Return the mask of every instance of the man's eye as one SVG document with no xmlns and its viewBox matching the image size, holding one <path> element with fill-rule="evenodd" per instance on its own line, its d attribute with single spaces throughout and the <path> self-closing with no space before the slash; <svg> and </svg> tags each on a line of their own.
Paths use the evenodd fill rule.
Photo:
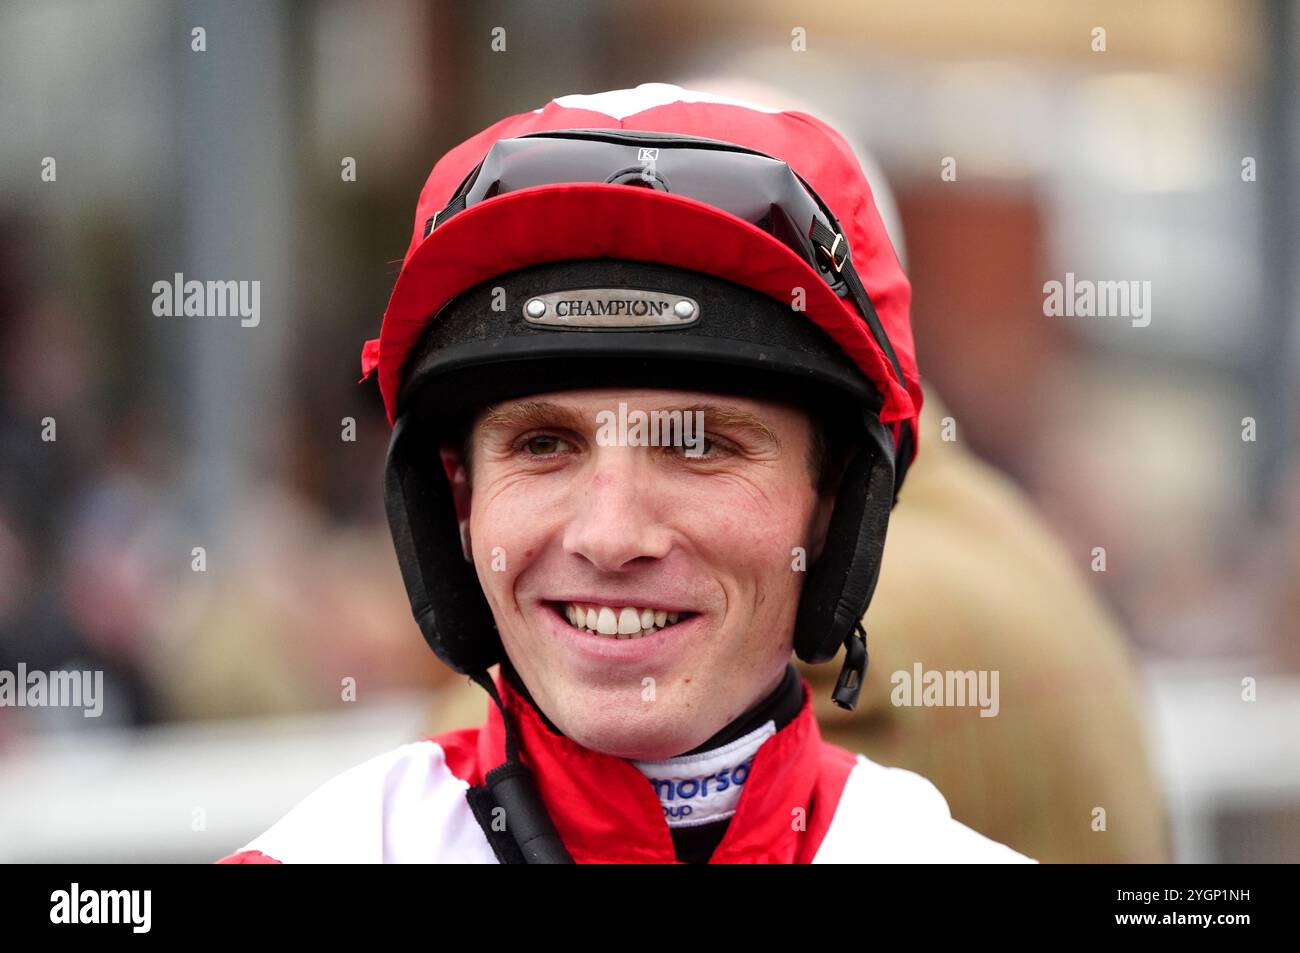
<svg viewBox="0 0 1300 953">
<path fill-rule="evenodd" d="M 546 434 L 538 434 L 527 438 L 523 441 L 522 448 L 531 456 L 550 456 L 572 446 L 557 436 Z"/>
<path fill-rule="evenodd" d="M 723 456 L 729 450 L 729 446 L 725 442 L 707 435 L 703 435 L 688 443 L 684 442 L 680 445 L 672 447 L 675 452 L 688 459 L 709 459 Z"/>
</svg>

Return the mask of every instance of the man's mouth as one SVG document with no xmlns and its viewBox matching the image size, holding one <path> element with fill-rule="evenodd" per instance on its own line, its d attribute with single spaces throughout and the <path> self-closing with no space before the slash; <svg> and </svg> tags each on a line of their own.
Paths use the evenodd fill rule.
<svg viewBox="0 0 1300 953">
<path fill-rule="evenodd" d="M 593 603 L 561 602 L 550 601 L 546 604 L 567 620 L 572 627 L 592 635 L 621 640 L 638 639 L 669 628 L 698 614 L 694 612 L 667 611 L 650 607 L 605 605 Z"/>
</svg>

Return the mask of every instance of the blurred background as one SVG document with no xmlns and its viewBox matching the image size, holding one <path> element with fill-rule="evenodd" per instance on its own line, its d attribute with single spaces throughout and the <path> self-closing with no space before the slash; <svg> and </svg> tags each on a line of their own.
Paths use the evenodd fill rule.
<svg viewBox="0 0 1300 953">
<path fill-rule="evenodd" d="M 927 481 L 905 488 L 870 629 L 877 647 L 867 693 L 883 703 L 828 728 L 877 758 L 931 775 L 964 821 L 1043 860 L 1297 861 L 1300 857 L 1300 334 L 1300 10 L 1286 0 L 801 2 L 282 2 L 15 2 L 0 9 L 0 669 L 104 671 L 106 703 L 99 719 L 75 709 L 0 707 L 0 860 L 215 860 L 260 832 L 327 777 L 399 743 L 483 718 L 487 702 L 433 659 L 412 621 L 384 520 L 380 487 L 387 428 L 374 380 L 358 384 L 360 344 L 374 335 L 411 233 L 415 200 L 435 159 L 494 120 L 562 96 L 664 81 L 792 102 L 837 124 L 874 165 L 876 191 L 891 190 L 914 293 L 913 318 L 928 404 L 919 460 L 965 460 L 947 489 L 971 496 L 920 515 Z M 1010 616 L 1026 638 L 1003 646 L 1033 706 L 1004 683 L 998 759 L 972 756 L 990 735 L 955 734 L 968 758 L 944 778 L 934 711 L 888 712 L 889 671 L 944 657 L 917 650 L 908 621 L 946 616 L 944 645 L 961 643 L 983 598 L 978 630 L 998 640 Z M 153 282 L 185 278 L 261 281 L 261 320 L 155 316 Z M 1151 282 L 1151 321 L 1045 315 L 1044 283 L 1065 278 Z M 1061 791 L 1122 774 L 1113 803 L 1091 794 L 1064 810 Z M 1031 734 L 1050 709 L 1068 712 L 1055 744 Z M 938 564 L 925 527 L 972 558 Z M 959 581 L 978 594 L 954 603 L 922 587 Z M 997 581 L 974 584 L 966 565 L 982 565 Z M 1111 827 L 1098 831 L 1092 807 L 1109 807 Z M 1006 530 L 1032 525 L 1034 545 Z"/>
</svg>

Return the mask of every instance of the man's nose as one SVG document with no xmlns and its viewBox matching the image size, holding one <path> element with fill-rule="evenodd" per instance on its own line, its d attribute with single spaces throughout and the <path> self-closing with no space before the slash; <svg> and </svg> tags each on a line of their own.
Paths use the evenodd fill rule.
<svg viewBox="0 0 1300 953">
<path fill-rule="evenodd" d="M 671 531 L 661 518 L 652 465 L 642 448 L 620 447 L 597 447 L 591 463 L 574 489 L 573 509 L 562 539 L 565 552 L 581 555 L 600 571 L 620 571 L 639 558 L 664 558 L 672 547 Z"/>
</svg>

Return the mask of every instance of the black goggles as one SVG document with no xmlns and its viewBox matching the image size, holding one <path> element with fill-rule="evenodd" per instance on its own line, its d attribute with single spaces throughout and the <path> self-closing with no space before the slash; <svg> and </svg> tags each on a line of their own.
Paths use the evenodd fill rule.
<svg viewBox="0 0 1300 953">
<path fill-rule="evenodd" d="M 841 299 L 850 295 L 876 342 L 888 358 L 901 386 L 907 388 L 897 356 L 852 262 L 848 243 L 831 211 L 808 184 L 785 162 L 750 148 L 718 140 L 677 134 L 599 129 L 571 129 L 535 133 L 498 141 L 462 182 L 446 207 L 425 222 L 425 238 L 439 225 L 466 208 L 493 197 L 539 185 L 582 182 L 620 184 L 683 195 L 717 207 L 771 234 L 807 262 Z"/>
</svg>

